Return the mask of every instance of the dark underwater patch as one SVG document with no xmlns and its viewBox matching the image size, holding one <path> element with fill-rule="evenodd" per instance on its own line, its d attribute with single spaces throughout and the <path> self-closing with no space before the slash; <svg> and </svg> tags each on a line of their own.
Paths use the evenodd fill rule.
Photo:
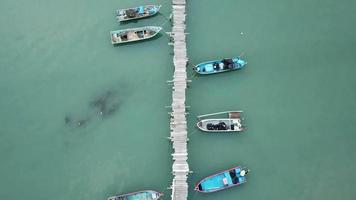
<svg viewBox="0 0 356 200">
<path fill-rule="evenodd" d="M 116 113 L 119 108 L 120 102 L 120 97 L 118 92 L 114 90 L 107 90 L 101 94 L 96 96 L 91 100 L 89 101 L 88 112 L 88 113 L 90 113 L 83 116 L 78 117 L 77 115 L 69 114 L 68 114 L 64 117 L 64 121 L 66 125 L 70 127 L 77 128 L 82 127 L 86 125 L 94 119 L 99 117 L 103 119 L 112 115 Z"/>
</svg>

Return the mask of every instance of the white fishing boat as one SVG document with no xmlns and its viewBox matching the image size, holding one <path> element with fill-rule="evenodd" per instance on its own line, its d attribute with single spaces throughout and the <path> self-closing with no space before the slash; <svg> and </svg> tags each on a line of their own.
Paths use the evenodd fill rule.
<svg viewBox="0 0 356 200">
<path fill-rule="evenodd" d="M 207 132 L 240 132 L 244 130 L 244 128 L 242 124 L 243 119 L 241 115 L 243 111 L 223 111 L 225 112 L 221 112 L 203 115 L 198 116 L 198 118 L 197 127 L 201 130 Z M 227 113 L 227 117 L 223 118 L 223 117 L 220 118 L 215 116 L 222 115 Z"/>
<path fill-rule="evenodd" d="M 151 26 L 144 26 L 146 27 L 132 28 L 127 29 L 112 31 L 110 32 L 112 45 L 113 44 L 120 44 L 125 43 L 138 41 L 145 40 L 152 38 L 158 34 L 162 28 L 163 27 Z"/>
</svg>

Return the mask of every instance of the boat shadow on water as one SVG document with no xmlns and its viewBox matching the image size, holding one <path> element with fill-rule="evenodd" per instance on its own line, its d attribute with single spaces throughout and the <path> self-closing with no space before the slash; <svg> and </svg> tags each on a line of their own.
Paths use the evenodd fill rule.
<svg viewBox="0 0 356 200">
<path fill-rule="evenodd" d="M 127 25 L 133 23 L 138 23 L 138 21 L 142 21 L 146 19 L 134 19 L 132 20 L 126 21 L 122 21 L 121 20 L 120 25 Z"/>
</svg>

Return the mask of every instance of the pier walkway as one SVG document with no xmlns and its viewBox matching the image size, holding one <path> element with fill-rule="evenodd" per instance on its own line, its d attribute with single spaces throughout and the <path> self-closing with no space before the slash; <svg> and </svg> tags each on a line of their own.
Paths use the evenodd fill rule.
<svg viewBox="0 0 356 200">
<path fill-rule="evenodd" d="M 174 73 L 172 83 L 173 83 L 172 94 L 172 107 L 170 129 L 171 130 L 170 137 L 173 147 L 173 151 L 172 155 L 173 159 L 172 172 L 174 177 L 173 178 L 171 189 L 172 189 L 171 200 L 187 200 L 188 194 L 188 186 L 187 179 L 189 172 L 189 167 L 187 161 L 188 157 L 187 144 L 188 139 L 187 136 L 186 107 L 185 103 L 186 99 L 187 77 L 186 68 L 188 60 L 187 56 L 185 27 L 185 10 L 186 0 L 172 0 L 173 13 L 172 14 L 172 20 L 173 26 L 170 34 L 174 51 L 174 55 L 173 59 L 174 65 Z"/>
</svg>

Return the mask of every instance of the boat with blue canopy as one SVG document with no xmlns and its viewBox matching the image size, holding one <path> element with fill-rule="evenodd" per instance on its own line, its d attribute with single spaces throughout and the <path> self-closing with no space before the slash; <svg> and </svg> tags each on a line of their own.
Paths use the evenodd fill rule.
<svg viewBox="0 0 356 200">
<path fill-rule="evenodd" d="M 228 58 L 217 60 L 209 61 L 201 63 L 192 68 L 196 73 L 204 75 L 213 74 L 230 71 L 241 69 L 247 64 L 247 62 L 238 57 L 234 58 Z"/>
<path fill-rule="evenodd" d="M 246 175 L 247 175 L 249 171 L 247 168 L 243 168 L 239 166 L 238 166 L 209 176 L 200 181 L 195 187 L 195 190 L 202 193 L 208 193 L 220 191 L 226 189 L 246 183 L 247 181 Z"/>
<path fill-rule="evenodd" d="M 145 6 L 140 6 L 131 8 L 119 9 L 117 11 L 117 17 L 116 17 L 119 22 L 127 21 L 132 20 L 139 19 L 152 16 L 158 13 L 161 7 L 161 5 L 147 5 Z"/>
<path fill-rule="evenodd" d="M 144 191 L 139 191 L 131 193 L 124 194 L 110 197 L 106 200 L 157 200 L 164 195 L 163 194 L 163 193 L 158 192 L 153 190 L 142 190 Z"/>
</svg>

